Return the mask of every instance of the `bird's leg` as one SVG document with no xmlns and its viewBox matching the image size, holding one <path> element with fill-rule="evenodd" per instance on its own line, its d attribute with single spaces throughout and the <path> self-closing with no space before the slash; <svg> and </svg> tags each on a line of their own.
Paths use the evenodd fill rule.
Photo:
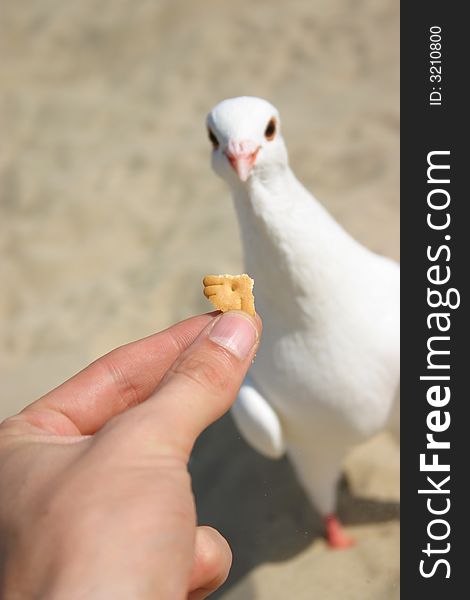
<svg viewBox="0 0 470 600">
<path fill-rule="evenodd" d="M 335 514 L 330 514 L 325 517 L 325 534 L 329 546 L 334 549 L 344 549 L 352 546 L 356 543 L 354 539 L 346 534 L 339 520 Z"/>
<path fill-rule="evenodd" d="M 325 458 L 325 453 L 320 446 L 309 448 L 291 449 L 291 457 L 296 467 L 297 473 L 311 500 L 313 505 L 324 519 L 324 525 L 325 537 L 329 546 L 336 549 L 348 548 L 354 544 L 354 540 L 347 535 L 334 511 L 336 506 L 337 486 L 340 475 L 341 461 L 346 452 L 344 448 L 336 449 L 336 456 L 329 455 Z M 323 457 L 320 461 L 318 457 Z"/>
</svg>

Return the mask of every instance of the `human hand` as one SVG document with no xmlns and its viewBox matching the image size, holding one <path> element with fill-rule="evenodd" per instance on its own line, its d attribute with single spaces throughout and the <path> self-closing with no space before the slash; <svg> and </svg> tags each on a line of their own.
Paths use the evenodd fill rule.
<svg viewBox="0 0 470 600">
<path fill-rule="evenodd" d="M 221 315 L 212 313 L 191 318 L 156 334 L 113 351 L 0 425 L 0 597 L 4 599 L 91 600 L 157 600 L 204 599 L 224 582 L 230 568 L 231 552 L 225 539 L 211 527 L 196 527 L 196 514 L 187 462 L 197 435 L 229 409 L 256 352 L 262 321 L 234 311 Z"/>
</svg>

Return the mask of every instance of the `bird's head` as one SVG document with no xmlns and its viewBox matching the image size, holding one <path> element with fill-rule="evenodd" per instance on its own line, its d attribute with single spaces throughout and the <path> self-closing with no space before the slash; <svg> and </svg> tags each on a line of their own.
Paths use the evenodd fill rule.
<svg viewBox="0 0 470 600">
<path fill-rule="evenodd" d="M 280 120 L 278 110 L 268 102 L 260 98 L 252 97 L 238 97 L 222 101 L 212 109 L 207 118 L 207 126 L 209 138 L 213 147 L 212 156 L 212 165 L 215 172 L 229 183 L 236 182 L 245 182 L 254 174 L 267 173 L 271 170 L 287 165 L 287 151 L 280 130 Z"/>
</svg>

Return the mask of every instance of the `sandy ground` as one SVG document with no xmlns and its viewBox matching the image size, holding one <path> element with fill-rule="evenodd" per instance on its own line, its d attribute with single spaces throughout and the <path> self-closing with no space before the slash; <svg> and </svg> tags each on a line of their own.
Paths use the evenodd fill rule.
<svg viewBox="0 0 470 600">
<path fill-rule="evenodd" d="M 211 172 L 203 117 L 223 97 L 245 94 L 265 96 L 280 108 L 293 168 L 304 182 L 350 232 L 373 250 L 398 258 L 399 229 L 398 178 L 398 2 L 394 0 L 320 0 L 262 1 L 104 0 L 3 2 L 0 8 L 0 278 L 2 290 L 0 296 L 0 417 L 13 413 L 114 346 L 148 334 L 189 315 L 209 309 L 201 294 L 200 279 L 206 272 L 236 272 L 243 269 L 234 212 L 225 187 Z M 231 577 L 220 596 L 226 600 L 275 599 L 394 599 L 399 597 L 398 449 L 385 434 L 359 450 L 346 463 L 340 510 L 359 544 L 347 552 L 329 552 L 322 541 L 318 517 L 309 506 L 287 460 L 272 462 L 260 458 L 241 441 L 228 415 L 207 431 L 198 443 L 191 464 L 200 520 L 218 526 L 230 541 L 236 557 Z"/>
</svg>

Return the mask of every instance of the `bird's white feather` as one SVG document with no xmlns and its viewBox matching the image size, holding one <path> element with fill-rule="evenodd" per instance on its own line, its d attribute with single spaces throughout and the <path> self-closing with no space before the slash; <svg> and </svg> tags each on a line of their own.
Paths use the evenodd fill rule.
<svg viewBox="0 0 470 600">
<path fill-rule="evenodd" d="M 254 386 L 250 379 L 246 378 L 241 388 L 237 399 L 232 408 L 232 415 L 239 430 L 247 442 L 256 450 L 268 458 L 275 459 L 282 457 L 285 452 L 285 442 L 279 417 L 273 409 Z"/>
<path fill-rule="evenodd" d="M 264 100 L 240 97 L 220 103 L 208 116 L 208 125 L 220 141 L 212 156 L 214 170 L 226 180 L 231 190 L 239 222 L 244 251 L 246 271 L 254 278 L 257 310 L 264 320 L 263 340 L 251 373 L 252 386 L 242 391 L 240 404 L 235 410 L 241 430 L 250 432 L 246 437 L 256 449 L 264 448 L 263 436 L 272 430 L 273 413 L 279 417 L 286 448 L 307 491 L 320 511 L 325 514 L 334 510 L 336 489 L 342 460 L 349 449 L 387 426 L 395 413 L 394 400 L 399 382 L 399 266 L 394 261 L 374 254 L 352 238 L 299 182 L 289 167 L 277 110 Z M 256 162 L 246 182 L 238 180 L 225 155 L 227 143 L 245 141 L 259 146 Z M 263 135 L 268 121 L 274 117 L 277 121 L 277 135 L 270 141 Z M 265 398 L 273 411 L 266 411 Z M 257 408 L 260 397 L 262 409 Z"/>
</svg>

